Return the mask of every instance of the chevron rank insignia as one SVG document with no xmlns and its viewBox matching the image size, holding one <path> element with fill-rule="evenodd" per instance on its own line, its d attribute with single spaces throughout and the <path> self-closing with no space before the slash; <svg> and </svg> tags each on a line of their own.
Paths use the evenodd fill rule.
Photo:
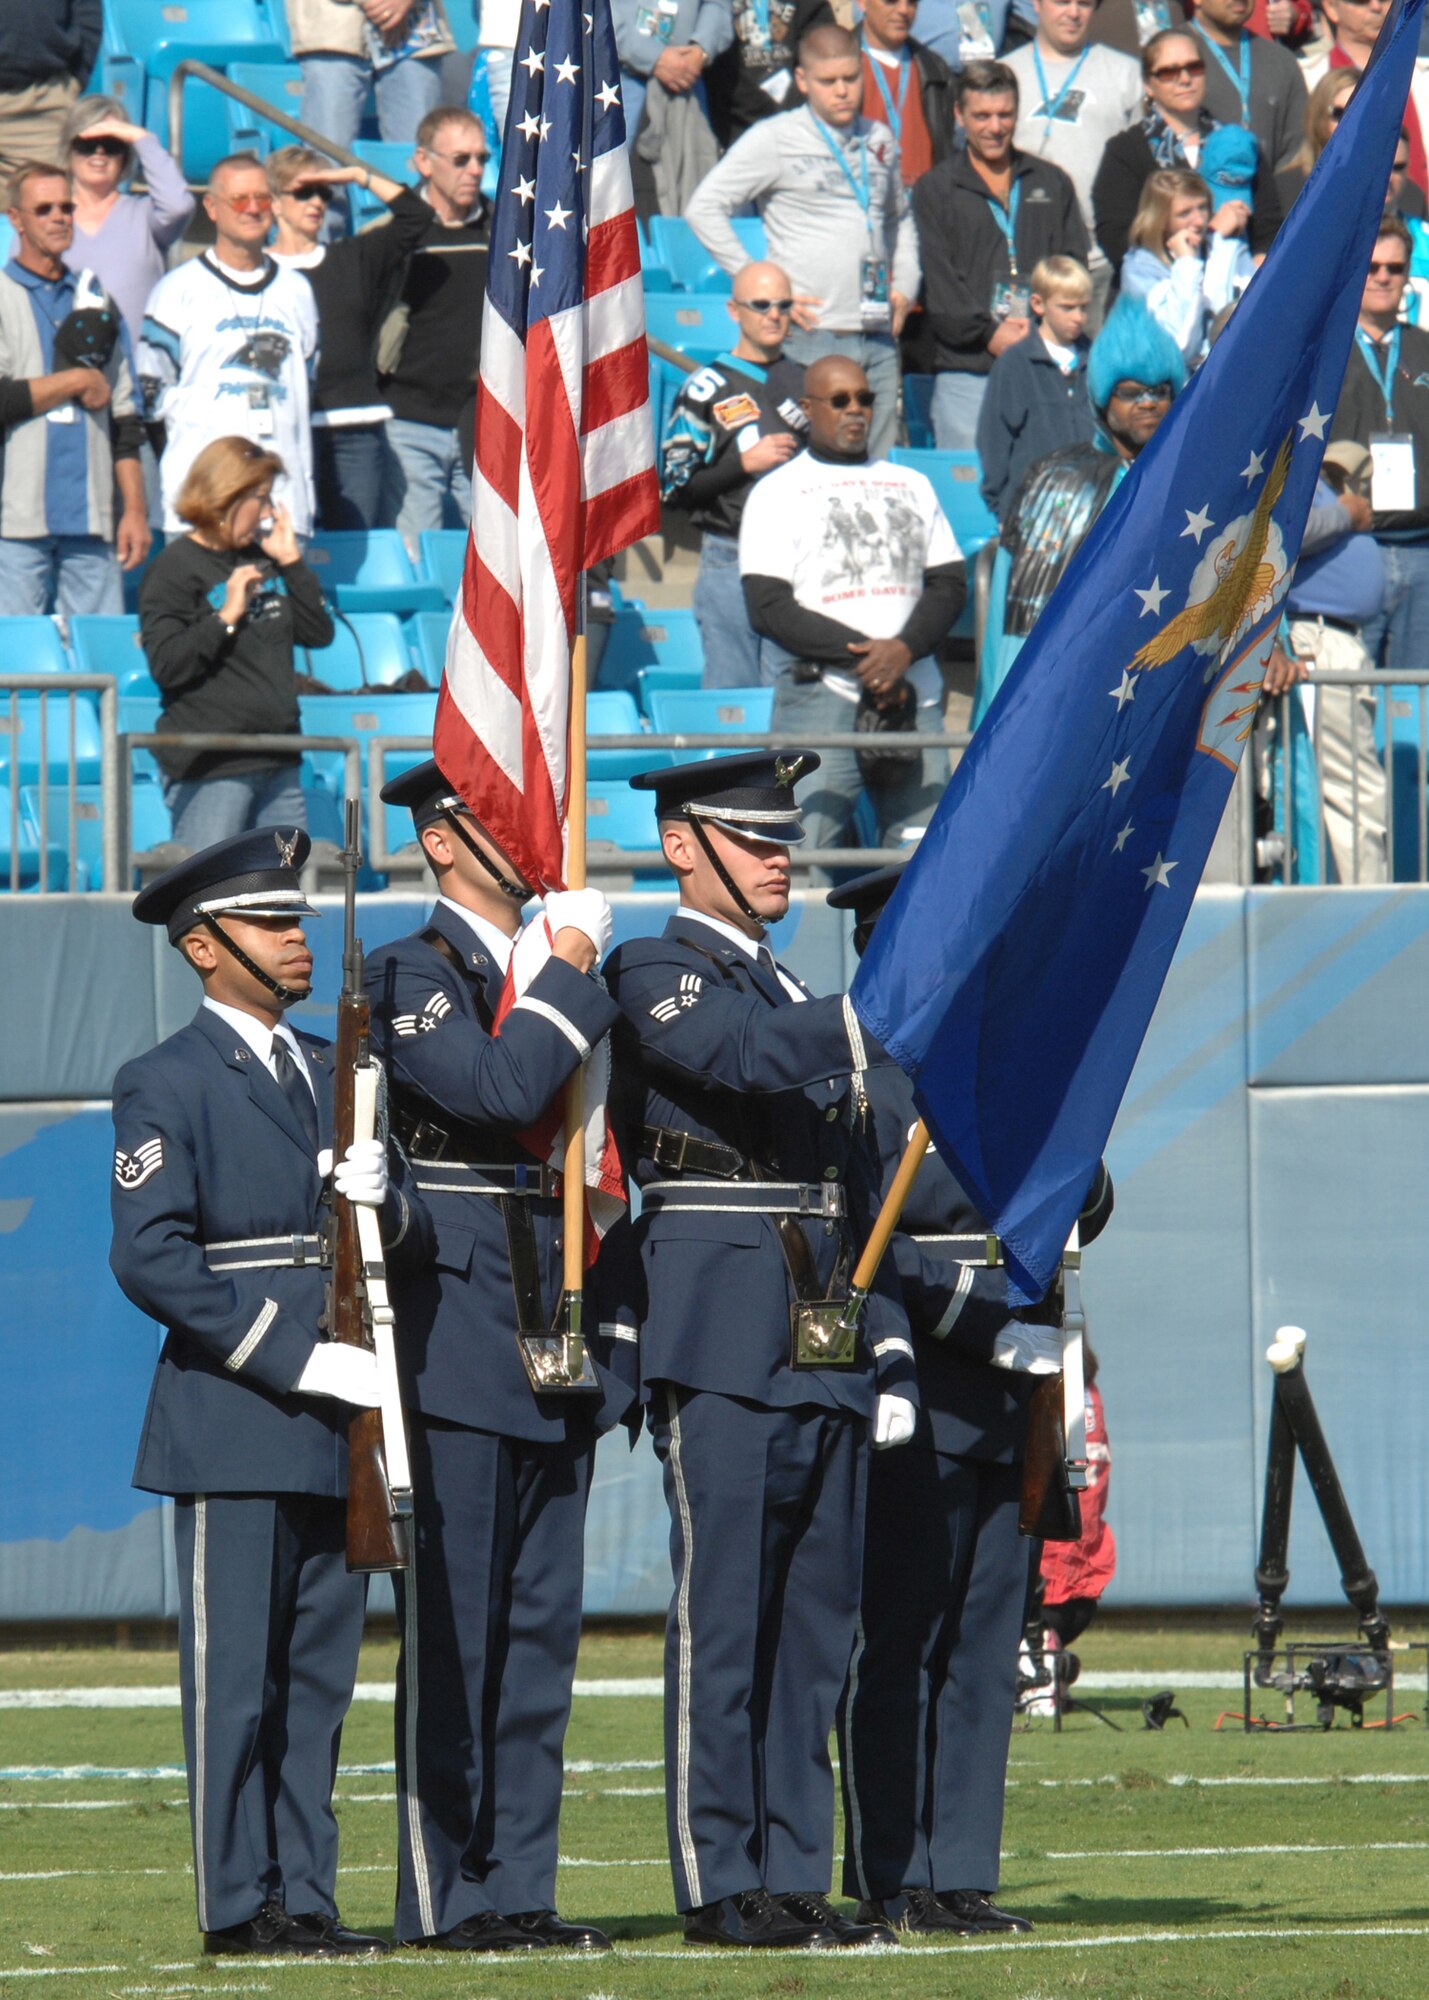
<svg viewBox="0 0 1429 2000">
<path fill-rule="evenodd" d="M 439 991 L 429 998 L 420 1014 L 406 1014 L 393 1017 L 393 1030 L 398 1037 L 409 1037 L 433 1031 L 451 1010 L 452 1003 L 447 995 Z"/>
<path fill-rule="evenodd" d="M 163 1142 L 159 1136 L 142 1143 L 132 1154 L 116 1148 L 115 1161 L 115 1180 L 121 1188 L 131 1191 L 141 1186 L 163 1167 Z"/>
<path fill-rule="evenodd" d="M 662 1022 L 668 1022 L 676 1018 L 681 1010 L 693 1008 L 697 1003 L 703 982 L 699 975 L 687 973 L 681 976 L 678 993 L 653 1005 L 649 1011 L 652 1017 Z"/>
</svg>

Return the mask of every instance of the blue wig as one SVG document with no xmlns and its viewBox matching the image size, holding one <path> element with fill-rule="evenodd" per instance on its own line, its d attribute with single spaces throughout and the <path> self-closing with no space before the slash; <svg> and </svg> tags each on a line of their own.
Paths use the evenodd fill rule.
<svg viewBox="0 0 1429 2000">
<path fill-rule="evenodd" d="M 1104 413 L 1117 381 L 1130 380 L 1149 386 L 1168 381 L 1176 395 L 1186 382 L 1186 365 L 1177 343 L 1152 318 L 1142 302 L 1123 294 L 1117 301 L 1089 351 L 1087 377 L 1089 398 L 1098 414 Z"/>
</svg>

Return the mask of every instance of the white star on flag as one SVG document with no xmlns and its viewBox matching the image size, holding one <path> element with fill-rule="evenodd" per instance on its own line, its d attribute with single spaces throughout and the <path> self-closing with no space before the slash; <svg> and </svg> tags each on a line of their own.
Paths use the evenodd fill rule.
<svg viewBox="0 0 1429 2000">
<path fill-rule="evenodd" d="M 554 228 L 565 229 L 566 223 L 573 211 L 565 208 L 558 202 L 554 207 L 545 211 L 549 226 Z"/>
<path fill-rule="evenodd" d="M 530 205 L 534 199 L 535 191 L 535 182 L 519 175 L 516 187 L 514 191 L 518 200 L 523 206 Z"/>
<path fill-rule="evenodd" d="M 526 56 L 521 59 L 521 66 L 528 70 L 528 74 L 533 76 L 544 70 L 545 60 L 544 53 L 533 48 L 528 50 Z"/>
<path fill-rule="evenodd" d="M 1156 886 L 1169 886 L 1169 873 L 1179 864 L 1173 861 L 1166 861 L 1162 853 L 1158 852 L 1151 866 L 1140 871 L 1146 879 L 1148 892 Z"/>
<path fill-rule="evenodd" d="M 530 282 L 533 288 L 538 288 L 545 267 L 541 267 L 533 262 L 530 271 Z"/>
<path fill-rule="evenodd" d="M 1128 821 L 1115 838 L 1113 849 L 1113 853 L 1120 853 L 1134 830 L 1132 822 Z"/>
<path fill-rule="evenodd" d="M 604 81 L 595 95 L 602 107 L 608 110 L 617 102 L 619 94 L 617 90 L 609 81 Z"/>
<path fill-rule="evenodd" d="M 507 254 L 523 268 L 531 262 L 531 245 L 518 242 L 515 248 Z"/>
<path fill-rule="evenodd" d="M 1181 538 L 1193 537 L 1198 547 L 1203 536 L 1212 526 L 1211 516 L 1204 505 L 1194 513 L 1186 510 L 1186 526 L 1181 532 Z"/>
<path fill-rule="evenodd" d="M 1100 789 L 1111 789 L 1114 797 L 1121 785 L 1129 781 L 1129 758 L 1118 761 L 1114 761 L 1110 776 Z"/>
<path fill-rule="evenodd" d="M 1298 421 L 1302 441 L 1311 436 L 1323 442 L 1325 434 L 1325 428 L 1330 419 L 1329 414 L 1320 412 L 1317 401 L 1312 403 L 1311 411 L 1306 416 Z"/>
<path fill-rule="evenodd" d="M 1248 466 L 1241 472 L 1240 477 L 1249 483 L 1262 474 L 1264 469 L 1264 455 L 1251 450 Z"/>
<path fill-rule="evenodd" d="M 1120 686 L 1107 691 L 1112 698 L 1117 700 L 1119 713 L 1126 703 L 1135 698 L 1135 684 L 1129 670 L 1124 669 Z"/>
<path fill-rule="evenodd" d="M 540 131 L 540 122 L 533 113 L 529 112 L 518 124 L 518 128 L 526 138 L 535 138 Z"/>
<path fill-rule="evenodd" d="M 574 84 L 579 73 L 577 65 L 568 57 L 558 64 L 555 74 L 558 81 L 569 84 Z"/>
<path fill-rule="evenodd" d="M 1161 605 L 1170 593 L 1159 586 L 1159 575 L 1154 577 L 1152 585 L 1146 591 L 1134 586 L 1134 593 L 1142 600 L 1143 606 L 1142 617 L 1148 614 L 1159 615 Z"/>
</svg>

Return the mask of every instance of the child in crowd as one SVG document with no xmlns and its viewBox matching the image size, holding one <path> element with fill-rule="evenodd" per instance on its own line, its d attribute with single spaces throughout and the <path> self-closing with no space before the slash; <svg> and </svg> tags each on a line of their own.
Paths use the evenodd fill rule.
<svg viewBox="0 0 1429 2000">
<path fill-rule="evenodd" d="M 1007 349 L 993 364 L 976 434 L 984 499 L 1000 520 L 1032 465 L 1058 448 L 1092 441 L 1095 419 L 1086 391 L 1086 362 L 1090 344 L 1085 330 L 1093 289 L 1087 267 L 1068 255 L 1051 255 L 1040 260 L 1032 271 L 1030 305 L 1036 326 L 1028 336 Z"/>
<path fill-rule="evenodd" d="M 1228 198 L 1214 202 L 1208 178 L 1180 169 L 1156 171 L 1146 180 L 1120 275 L 1123 294 L 1143 301 L 1154 320 L 1176 341 L 1188 366 L 1194 367 L 1208 352 L 1211 325 L 1219 312 L 1234 302 L 1255 271 L 1247 237 L 1250 214 L 1248 187 L 1239 184 Z M 1203 165 L 1211 141 L 1203 149 Z"/>
</svg>

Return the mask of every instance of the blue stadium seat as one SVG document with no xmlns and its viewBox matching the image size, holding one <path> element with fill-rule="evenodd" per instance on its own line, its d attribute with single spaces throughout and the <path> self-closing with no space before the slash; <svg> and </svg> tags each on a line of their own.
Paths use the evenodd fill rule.
<svg viewBox="0 0 1429 2000">
<path fill-rule="evenodd" d="M 587 797 L 587 842 L 592 851 L 608 845 L 625 852 L 657 852 L 661 846 L 656 818 L 654 794 L 647 792 L 635 792 L 622 780 L 591 780 Z"/>
<path fill-rule="evenodd" d="M 352 149 L 365 163 L 384 175 L 404 185 L 414 185 L 418 178 L 412 163 L 412 144 L 358 138 Z M 352 208 L 355 228 L 360 229 L 374 219 L 388 214 L 387 207 L 374 191 L 354 185 L 347 190 Z"/>
<path fill-rule="evenodd" d="M 420 612 L 408 621 L 407 629 L 415 663 L 434 689 L 439 687 L 444 669 L 448 636 L 452 622 L 449 612 Z"/>
<path fill-rule="evenodd" d="M 375 735 L 422 737 L 429 746 L 436 713 L 436 694 L 375 694 L 365 695 L 300 696 L 299 704 L 301 724 L 304 735 L 357 738 L 362 746 L 364 787 L 367 774 L 366 741 Z M 340 751 L 311 752 L 304 760 L 306 769 L 338 799 L 344 795 L 344 756 Z M 386 776 L 393 776 L 406 765 L 394 755 L 386 764 Z M 405 762 L 420 761 L 414 753 Z M 429 747 L 420 754 L 430 755 Z"/>
<path fill-rule="evenodd" d="M 738 336 L 725 305 L 728 290 L 727 283 L 724 296 L 718 298 L 685 293 L 655 294 L 646 298 L 645 312 L 647 333 L 697 360 L 712 360 L 727 349 Z"/>
<path fill-rule="evenodd" d="M 677 288 L 686 293 L 712 293 L 727 298 L 730 288 L 730 277 L 701 243 L 688 223 L 680 216 L 653 215 L 649 221 L 650 243 L 653 256 L 668 270 Z"/>
<path fill-rule="evenodd" d="M 636 735 L 643 727 L 635 698 L 625 691 L 598 691 L 588 694 L 586 707 L 587 767 L 590 780 L 623 779 L 661 759 L 638 747 L 630 749 L 601 749 L 599 739 L 602 735 Z"/>
<path fill-rule="evenodd" d="M 43 615 L 13 614 L 0 616 L 0 645 L 7 670 L 16 673 L 63 673 L 69 670 L 71 662 L 53 619 Z M 0 693 L 0 716 L 5 712 L 5 697 Z"/>
<path fill-rule="evenodd" d="M 296 63 L 254 62 L 230 63 L 227 72 L 229 79 L 291 117 L 301 119 L 303 87 L 302 70 Z M 261 156 L 295 142 L 288 133 L 239 102 L 227 97 L 223 98 L 229 151 L 252 150 Z"/>
<path fill-rule="evenodd" d="M 274 14 L 265 0 L 188 0 L 188 4 L 174 4 L 174 0 L 104 0 L 102 58 L 103 62 L 139 62 L 149 77 L 166 80 L 181 60 L 195 57 L 221 69 L 234 62 L 284 62 L 288 55 L 274 28 Z"/>
<path fill-rule="evenodd" d="M 442 591 L 448 605 L 455 606 L 460 596 L 468 538 L 465 529 L 423 530 L 419 538 L 421 574 L 424 579 L 436 584 Z"/>
<path fill-rule="evenodd" d="M 129 853 L 146 855 L 151 847 L 160 847 L 174 838 L 174 823 L 166 805 L 162 786 L 141 783 L 136 779 L 129 791 Z"/>
<path fill-rule="evenodd" d="M 99 784 L 99 697 L 79 692 L 64 702 L 42 694 L 0 695 L 0 776 L 23 785 L 37 784 L 42 767 L 52 784 L 62 784 L 72 777 L 79 784 Z"/>
<path fill-rule="evenodd" d="M 931 451 L 936 448 L 931 409 L 932 393 L 936 378 L 928 374 L 905 373 L 902 380 L 903 418 L 909 448 Z"/>
<path fill-rule="evenodd" d="M 71 856 L 70 834 L 71 788 L 62 784 L 48 787 L 43 800 L 45 845 L 62 856 L 68 879 L 64 886 L 51 880 L 50 887 L 68 886 L 75 891 L 98 889 L 103 884 L 102 821 L 102 793 L 99 784 L 83 784 L 73 787 L 74 835 L 73 870 L 68 869 Z M 20 790 L 20 811 L 26 829 L 37 848 L 41 837 L 41 793 L 38 785 L 25 785 Z"/>
<path fill-rule="evenodd" d="M 0 216 L 0 266 L 9 261 L 13 250 L 14 232 L 7 218 Z"/>
<path fill-rule="evenodd" d="M 9 892 L 12 885 L 12 870 L 16 877 L 15 886 L 22 891 L 64 891 L 68 886 L 66 847 L 55 842 L 41 844 L 37 830 L 24 810 L 23 791 L 18 801 L 14 799 L 8 783 L 0 781 L 0 894 Z"/>
<path fill-rule="evenodd" d="M 975 451 L 945 451 L 896 447 L 890 453 L 891 461 L 921 471 L 932 483 L 952 527 L 960 549 L 969 566 L 984 543 L 996 537 L 999 526 L 980 495 L 981 467 Z"/>
<path fill-rule="evenodd" d="M 438 586 L 418 578 L 399 535 L 392 528 L 369 531 L 320 533 L 306 548 L 305 560 L 314 571 L 327 596 L 344 612 L 396 612 L 403 615 L 444 608 L 445 600 Z"/>
<path fill-rule="evenodd" d="M 702 666 L 697 663 L 666 663 L 642 669 L 636 676 L 639 706 L 644 714 L 649 715 L 649 703 L 652 695 L 660 691 L 697 689 L 701 686 Z"/>
<path fill-rule="evenodd" d="M 687 608 L 639 609 L 624 607 L 618 609 L 600 662 L 599 685 L 602 689 L 632 690 L 644 668 L 659 665 L 686 669 L 703 667 L 702 647 L 693 611 Z"/>
<path fill-rule="evenodd" d="M 119 693 L 157 696 L 159 690 L 151 678 L 147 657 L 142 650 L 137 617 L 127 615 L 77 615 L 70 620 L 70 635 L 75 667 L 81 673 L 114 674 Z"/>
<path fill-rule="evenodd" d="M 650 699 L 650 718 L 654 735 L 756 735 L 770 732 L 774 691 L 770 686 L 745 689 L 669 690 L 655 692 Z M 720 752 L 709 750 L 690 754 L 715 756 Z"/>
<path fill-rule="evenodd" d="M 341 613 L 336 617 L 334 643 L 320 650 L 297 649 L 294 662 L 300 674 L 308 674 L 336 692 L 356 692 L 365 687 L 382 688 L 393 686 L 411 670 L 412 662 L 402 621 L 392 612 Z"/>
<path fill-rule="evenodd" d="M 136 693 L 121 694 L 118 703 L 118 729 L 120 734 L 150 734 L 156 730 L 161 707 L 159 696 Z M 158 791 L 160 783 L 160 772 L 152 752 L 146 748 L 132 751 L 131 760 L 135 794 L 143 782 Z"/>
</svg>

